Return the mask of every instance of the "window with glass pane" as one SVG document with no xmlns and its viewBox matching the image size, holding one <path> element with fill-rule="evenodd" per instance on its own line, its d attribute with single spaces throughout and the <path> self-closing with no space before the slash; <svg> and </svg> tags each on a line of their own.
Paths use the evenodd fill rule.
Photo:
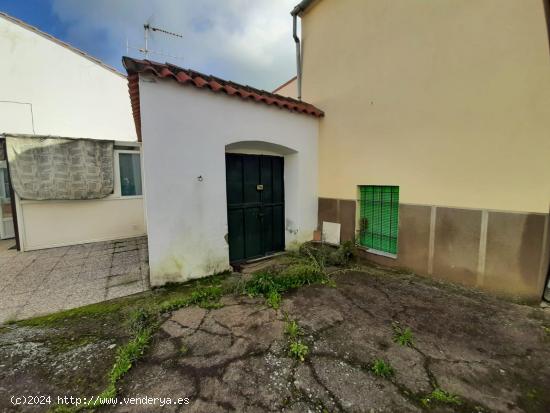
<svg viewBox="0 0 550 413">
<path fill-rule="evenodd" d="M 399 202 L 399 187 L 395 186 L 359 186 L 360 198 L 360 244 L 372 249 L 393 254 L 397 253 Z"/>
<path fill-rule="evenodd" d="M 133 196 L 142 195 L 141 169 L 140 168 L 140 155 L 137 153 L 120 153 L 119 156 L 120 181 L 121 189 L 121 196 Z"/>
<path fill-rule="evenodd" d="M 8 218 L 12 216 L 11 205 L 10 190 L 10 186 L 7 168 L 0 166 L 0 218 Z"/>
</svg>

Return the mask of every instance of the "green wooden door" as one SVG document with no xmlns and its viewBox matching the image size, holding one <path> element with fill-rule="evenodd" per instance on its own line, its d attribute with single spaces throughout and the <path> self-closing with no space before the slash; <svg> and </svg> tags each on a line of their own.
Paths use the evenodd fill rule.
<svg viewBox="0 0 550 413">
<path fill-rule="evenodd" d="M 284 249 L 284 161 L 282 157 L 258 155 L 226 154 L 226 172 L 228 216 L 228 234 L 230 261 L 235 262 L 261 257 Z"/>
</svg>

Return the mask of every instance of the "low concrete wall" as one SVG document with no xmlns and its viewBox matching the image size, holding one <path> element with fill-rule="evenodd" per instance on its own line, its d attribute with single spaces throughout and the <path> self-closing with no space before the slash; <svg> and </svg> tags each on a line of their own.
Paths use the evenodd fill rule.
<svg viewBox="0 0 550 413">
<path fill-rule="evenodd" d="M 407 204 L 400 204 L 398 250 L 397 258 L 388 258 L 365 251 L 365 256 L 372 261 L 388 266 L 406 268 L 418 273 L 471 287 L 475 287 L 515 299 L 539 301 L 542 296 L 548 268 L 549 252 L 547 237 L 549 222 L 549 214 L 533 213 L 521 213 Z M 356 229 L 356 201 L 339 199 L 319 198 L 319 221 L 339 222 L 342 226 L 341 234 L 342 240 L 352 239 Z"/>
</svg>

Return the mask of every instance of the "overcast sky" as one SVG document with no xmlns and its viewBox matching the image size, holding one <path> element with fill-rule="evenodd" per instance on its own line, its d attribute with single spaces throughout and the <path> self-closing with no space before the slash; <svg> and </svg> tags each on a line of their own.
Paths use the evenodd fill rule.
<svg viewBox="0 0 550 413">
<path fill-rule="evenodd" d="M 290 11 L 299 0 L 0 0 L 0 10 L 19 18 L 85 51 L 122 71 L 121 56 L 126 54 L 126 39 L 130 45 L 129 55 L 139 57 L 140 53 L 136 49 L 143 46 L 143 24 L 147 22 L 152 25 L 181 34 L 184 38 L 178 39 L 157 33 L 152 34 L 149 45 L 149 50 L 177 57 L 150 54 L 150 60 L 165 61 L 264 89 L 271 90 L 295 75 L 294 44 L 292 38 L 292 22 Z"/>
</svg>

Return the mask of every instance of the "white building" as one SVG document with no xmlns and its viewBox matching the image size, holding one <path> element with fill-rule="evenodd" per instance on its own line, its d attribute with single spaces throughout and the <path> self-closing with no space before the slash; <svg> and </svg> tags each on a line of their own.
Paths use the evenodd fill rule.
<svg viewBox="0 0 550 413">
<path fill-rule="evenodd" d="M 143 138 L 143 171 L 145 184 L 151 285 L 158 285 L 200 277 L 229 269 L 230 264 L 264 256 L 289 248 L 295 243 L 311 240 L 317 227 L 318 120 L 324 113 L 309 104 L 174 66 L 127 58 L 123 58 L 127 70 L 136 125 Z"/>
<path fill-rule="evenodd" d="M 11 202 L 7 185 L 6 161 L 2 153 L 0 159 L 0 237 L 5 238 L 14 235 L 11 206 L 16 207 L 20 248 L 25 250 L 145 235 L 142 189 L 125 196 L 120 185 L 121 179 L 140 179 L 140 149 L 129 102 L 126 76 L 79 50 L 8 15 L 0 13 L 0 53 L 2 60 L 0 67 L 0 134 L 22 134 L 108 140 L 115 141 L 115 192 L 103 199 L 85 200 L 24 200 L 15 195 L 15 201 Z"/>
</svg>

